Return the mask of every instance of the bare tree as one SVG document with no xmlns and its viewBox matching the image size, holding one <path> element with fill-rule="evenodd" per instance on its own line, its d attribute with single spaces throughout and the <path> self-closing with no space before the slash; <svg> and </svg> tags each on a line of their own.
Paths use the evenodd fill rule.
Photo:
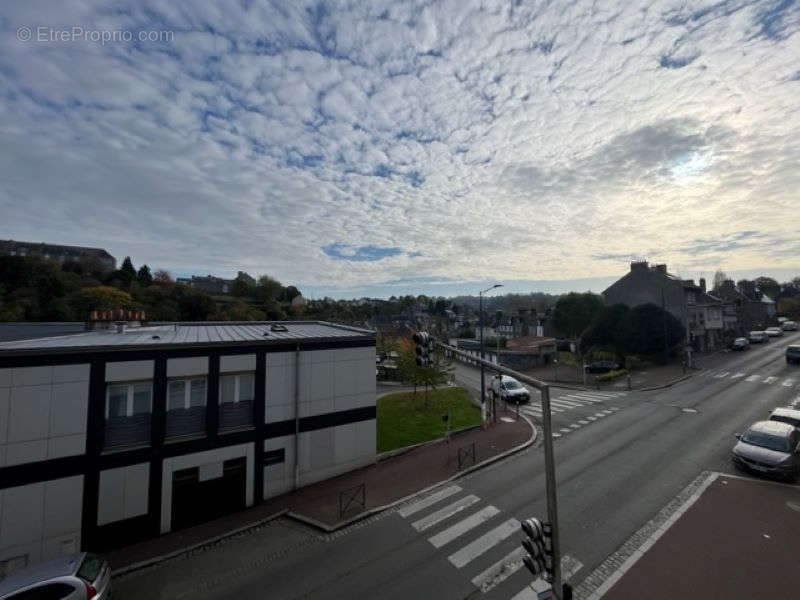
<svg viewBox="0 0 800 600">
<path fill-rule="evenodd" d="M 713 279 L 713 290 L 719 290 L 723 282 L 729 279 L 729 278 L 725 272 L 721 270 L 717 270 L 714 274 Z"/>
</svg>

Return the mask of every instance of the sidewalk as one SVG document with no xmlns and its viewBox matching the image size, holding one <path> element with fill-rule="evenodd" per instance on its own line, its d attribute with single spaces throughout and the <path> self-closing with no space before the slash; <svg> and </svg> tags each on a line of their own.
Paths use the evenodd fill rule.
<svg viewBox="0 0 800 600">
<path fill-rule="evenodd" d="M 677 598 L 762 598 L 791 600 L 800 597 L 796 576 L 800 570 L 800 488 L 796 486 L 720 474 L 711 474 L 684 506 L 685 512 L 678 510 L 631 555 L 606 582 L 587 598 L 594 600 L 625 600 L 633 598 L 647 598 L 651 600 L 673 600 Z"/>
<path fill-rule="evenodd" d="M 462 457 L 461 470 L 458 461 L 459 449 L 471 449 L 474 443 L 475 465 L 502 454 L 534 439 L 531 427 L 524 419 L 508 422 L 498 419 L 498 423 L 484 430 L 478 428 L 452 437 L 449 444 L 442 441 L 427 444 L 360 469 L 265 501 L 257 506 L 198 526 L 164 535 L 108 554 L 107 558 L 115 571 L 171 554 L 252 526 L 273 516 L 288 513 L 307 523 L 319 524 L 325 529 L 343 525 L 370 512 L 463 472 L 473 465 L 471 457 Z M 360 493 L 344 514 L 340 516 L 340 493 L 362 484 L 364 488 L 365 506 L 360 506 Z M 354 494 L 346 492 L 344 500 Z"/>
<path fill-rule="evenodd" d="M 683 367 L 679 364 L 672 364 L 668 365 L 658 365 L 631 372 L 631 386 L 633 390 L 667 385 L 686 375 L 696 372 L 688 369 L 685 374 Z M 556 378 L 556 371 L 553 366 L 541 367 L 524 371 L 523 373 L 554 386 L 564 385 L 566 387 L 584 387 L 582 374 L 577 373 L 575 366 L 567 366 L 559 365 Z M 612 391 L 627 390 L 627 378 L 624 376 L 608 382 L 595 382 L 595 375 L 587 374 L 585 387 L 589 389 L 612 390 Z"/>
</svg>

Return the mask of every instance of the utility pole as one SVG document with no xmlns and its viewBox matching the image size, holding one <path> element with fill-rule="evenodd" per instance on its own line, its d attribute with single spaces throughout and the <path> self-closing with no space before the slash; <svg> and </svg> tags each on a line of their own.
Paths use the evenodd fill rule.
<svg viewBox="0 0 800 600">
<path fill-rule="evenodd" d="M 481 403 L 481 419 L 482 427 L 486 423 L 486 409 L 485 368 L 484 331 L 483 308 L 483 294 L 491 290 L 502 286 L 502 284 L 496 284 L 488 288 L 479 292 L 479 317 L 480 339 L 480 373 L 481 389 L 480 393 Z"/>
<path fill-rule="evenodd" d="M 664 289 L 662 286 L 661 290 L 661 294 L 663 318 L 664 349 L 664 358 L 665 364 L 669 362 L 668 335 L 667 318 L 665 304 L 665 298 Z"/>
</svg>

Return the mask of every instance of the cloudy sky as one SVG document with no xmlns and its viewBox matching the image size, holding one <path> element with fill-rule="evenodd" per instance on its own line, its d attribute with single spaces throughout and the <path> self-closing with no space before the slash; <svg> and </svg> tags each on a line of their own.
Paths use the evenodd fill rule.
<svg viewBox="0 0 800 600">
<path fill-rule="evenodd" d="M 800 8 L 797 0 L 496 2 L 464 0 L 415 2 L 373 0 L 362 2 L 92 2 L 32 0 L 0 4 L 0 238 L 92 245 L 174 273 L 268 273 L 312 296 L 476 291 L 483 282 L 502 281 L 512 290 L 526 291 L 559 279 L 552 287 L 584 289 L 626 271 L 631 256 L 665 263 L 687 277 L 716 270 L 800 273 Z"/>
</svg>

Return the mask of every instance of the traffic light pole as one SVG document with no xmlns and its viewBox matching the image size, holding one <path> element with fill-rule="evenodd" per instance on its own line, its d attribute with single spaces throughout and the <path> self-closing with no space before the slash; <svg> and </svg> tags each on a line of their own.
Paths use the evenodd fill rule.
<svg viewBox="0 0 800 600">
<path fill-rule="evenodd" d="M 559 538 L 557 499 L 557 485 L 555 473 L 555 465 L 553 445 L 550 399 L 550 388 L 546 384 L 541 390 L 542 418 L 544 438 L 543 442 L 545 457 L 546 487 L 548 522 L 551 534 L 551 556 L 553 577 L 551 583 L 553 596 L 557 600 L 561 600 L 562 596 L 561 556 Z"/>
</svg>

